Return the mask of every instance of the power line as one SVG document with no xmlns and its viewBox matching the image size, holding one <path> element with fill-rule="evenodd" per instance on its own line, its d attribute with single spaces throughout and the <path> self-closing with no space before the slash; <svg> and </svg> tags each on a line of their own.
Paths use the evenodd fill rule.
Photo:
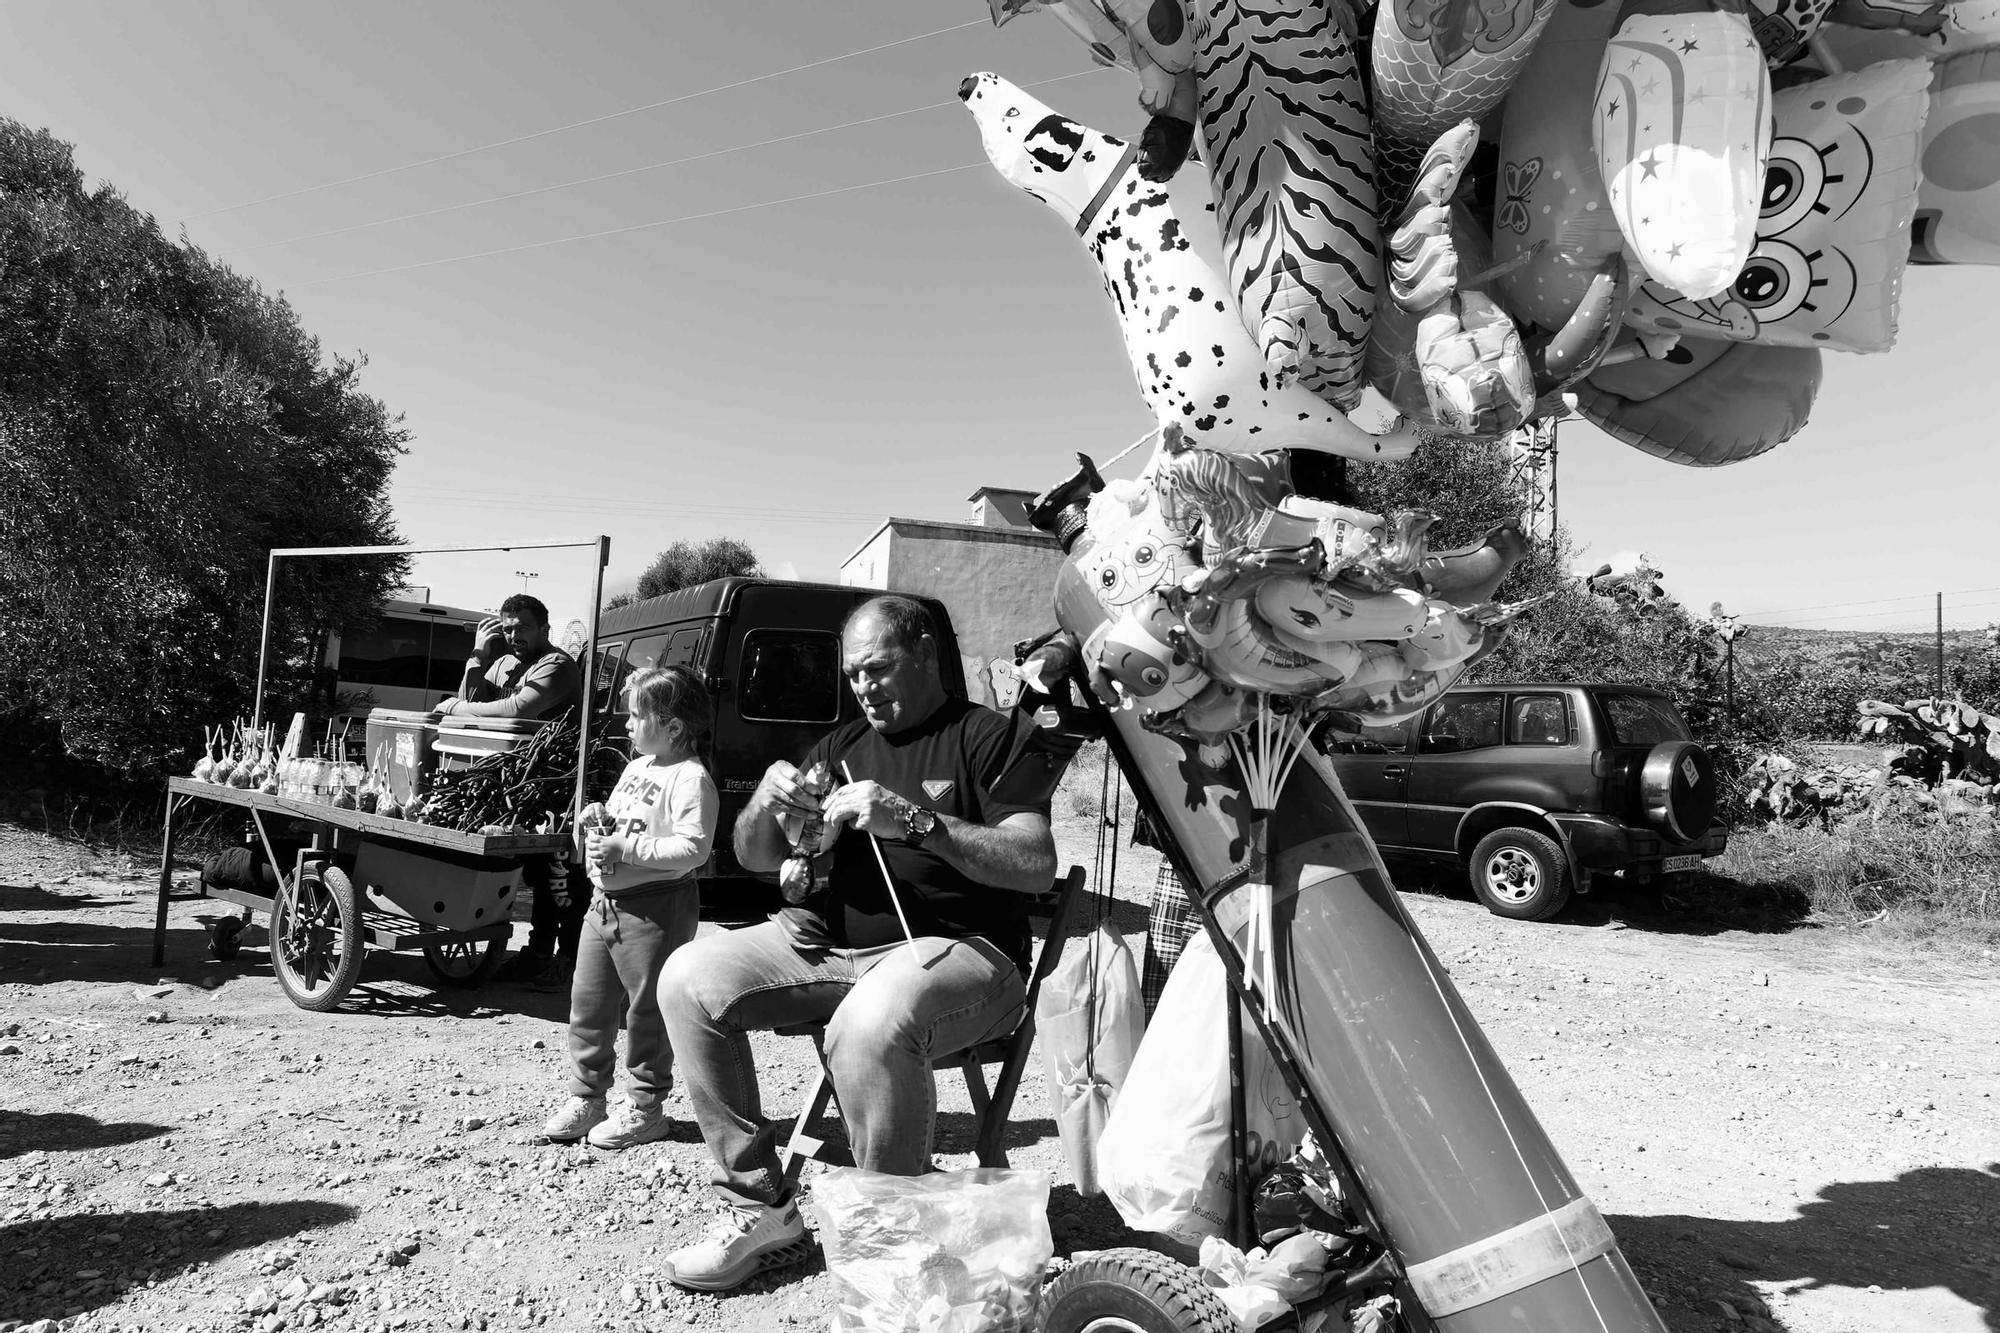
<svg viewBox="0 0 2000 1333">
<path fill-rule="evenodd" d="M 256 206 L 362 182 L 454 160 L 680 104 L 706 96 L 734 90 L 978 26 L 985 26 L 982 20 L 972 21 L 821 59 L 694 92 L 428 158 L 320 184 L 278 193 L 194 215 L 188 220 L 196 221 Z"/>
<path fill-rule="evenodd" d="M 332 283 L 386 276 L 446 265 L 543 249 L 578 242 L 605 238 L 695 221 L 717 218 L 761 209 L 964 172 L 988 165 L 984 160 L 974 163 L 828 189 L 776 199 L 528 243 L 326 278 L 299 285 L 302 289 L 323 286 Z"/>
<path fill-rule="evenodd" d="M 1850 602 L 1835 603 L 1741 613 L 1734 618 L 1745 620 L 1755 616 L 1789 615 L 1799 612 L 1861 606 L 1883 605 L 1909 601 L 1929 601 L 1935 593 L 1921 593 L 1899 597 Z M 2000 591 L 2000 584 L 1992 587 L 1966 590 L 1943 590 L 1943 595 L 1948 598 L 1969 596 L 1980 593 Z"/>
<path fill-rule="evenodd" d="M 385 226 L 527 198 L 689 164 L 832 133 L 926 112 L 960 106 L 956 98 L 920 106 L 710 151 L 592 176 L 350 225 L 249 247 L 248 252 L 303 244 Z M 1098 66 L 1078 72 L 1028 84 L 1024 88 L 1037 88 L 1101 72 Z"/>
</svg>

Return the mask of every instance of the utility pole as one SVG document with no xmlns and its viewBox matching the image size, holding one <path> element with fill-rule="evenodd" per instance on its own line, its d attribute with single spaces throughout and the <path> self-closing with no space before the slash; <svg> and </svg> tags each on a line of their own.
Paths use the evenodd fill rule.
<svg viewBox="0 0 2000 1333">
<path fill-rule="evenodd" d="M 1942 592 L 1938 591 L 1936 596 L 1935 642 L 1936 698 L 1941 701 L 1945 696 L 1945 673 L 1944 640 L 1942 606 Z"/>
</svg>

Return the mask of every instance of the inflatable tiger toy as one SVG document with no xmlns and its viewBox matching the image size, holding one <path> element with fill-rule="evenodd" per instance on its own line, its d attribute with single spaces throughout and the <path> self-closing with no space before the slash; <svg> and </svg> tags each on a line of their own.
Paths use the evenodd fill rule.
<svg viewBox="0 0 2000 1333">
<path fill-rule="evenodd" d="M 1337 19 L 1331 0 L 1187 0 L 1194 19 L 1198 131 L 1220 217 L 1225 259 L 1242 323 L 1282 381 L 1296 381 L 1342 410 L 1355 406 L 1364 387 L 1363 358 L 1382 270 L 1368 105 L 1354 44 Z"/>
</svg>

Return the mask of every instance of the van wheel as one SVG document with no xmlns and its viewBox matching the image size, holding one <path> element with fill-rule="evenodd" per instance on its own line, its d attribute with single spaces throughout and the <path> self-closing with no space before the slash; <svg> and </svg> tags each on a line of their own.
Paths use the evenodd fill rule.
<svg viewBox="0 0 2000 1333">
<path fill-rule="evenodd" d="M 1469 880 L 1475 896 L 1494 914 L 1512 919 L 1532 921 L 1548 920 L 1562 910 L 1572 894 L 1567 860 L 1558 844 L 1549 836 L 1527 828 L 1507 827 L 1488 834 L 1476 845 L 1469 867 Z"/>
</svg>

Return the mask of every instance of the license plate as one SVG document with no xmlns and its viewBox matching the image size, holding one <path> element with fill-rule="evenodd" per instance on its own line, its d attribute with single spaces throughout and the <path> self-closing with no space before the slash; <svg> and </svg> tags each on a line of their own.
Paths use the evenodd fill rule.
<svg viewBox="0 0 2000 1333">
<path fill-rule="evenodd" d="M 1695 869 L 1699 867 L 1703 859 L 1698 853 L 1665 857 L 1661 863 L 1661 872 L 1671 873 Z"/>
</svg>

